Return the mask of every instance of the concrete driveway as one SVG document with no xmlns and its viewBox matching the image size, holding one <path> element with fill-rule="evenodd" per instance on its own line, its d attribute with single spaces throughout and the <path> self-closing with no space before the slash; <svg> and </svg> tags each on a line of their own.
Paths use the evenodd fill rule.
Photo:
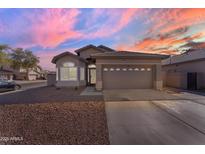
<svg viewBox="0 0 205 154">
<path fill-rule="evenodd" d="M 138 91 L 141 95 L 136 94 L 140 96 L 140 100 L 130 101 L 106 101 L 105 106 L 109 132 L 109 138 L 111 144 L 205 144 L 205 97 L 203 96 L 187 93 L 174 93 L 160 92 L 158 91 L 153 93 L 151 89 L 150 93 L 144 94 L 145 98 L 141 97 L 144 91 Z M 122 97 L 130 95 L 130 90 L 127 94 L 124 90 Z M 137 98 L 134 94 L 131 99 Z M 153 98 L 157 98 L 156 100 Z"/>
</svg>

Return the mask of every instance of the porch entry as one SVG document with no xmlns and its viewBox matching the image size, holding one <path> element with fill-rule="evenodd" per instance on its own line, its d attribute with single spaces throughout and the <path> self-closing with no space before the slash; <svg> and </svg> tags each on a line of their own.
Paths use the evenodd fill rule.
<svg viewBox="0 0 205 154">
<path fill-rule="evenodd" d="M 95 85 L 96 83 L 96 65 L 92 64 L 90 65 L 88 65 L 87 76 L 88 74 L 87 79 L 87 84 L 90 85 Z"/>
</svg>

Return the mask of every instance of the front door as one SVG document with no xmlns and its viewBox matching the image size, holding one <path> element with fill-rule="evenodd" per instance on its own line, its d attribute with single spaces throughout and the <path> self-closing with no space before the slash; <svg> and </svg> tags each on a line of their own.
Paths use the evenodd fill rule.
<svg viewBox="0 0 205 154">
<path fill-rule="evenodd" d="M 197 90 L 197 73 L 195 72 L 191 73 L 187 73 L 187 89 L 190 90 Z"/>
<path fill-rule="evenodd" d="M 88 85 L 95 85 L 96 83 L 96 68 L 88 68 Z"/>
</svg>

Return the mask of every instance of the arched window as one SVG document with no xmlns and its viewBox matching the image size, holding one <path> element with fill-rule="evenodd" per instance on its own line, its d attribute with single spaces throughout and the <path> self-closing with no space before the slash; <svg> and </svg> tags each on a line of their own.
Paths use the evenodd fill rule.
<svg viewBox="0 0 205 154">
<path fill-rule="evenodd" d="M 60 68 L 60 80 L 63 81 L 76 81 L 77 79 L 77 67 L 74 66 L 76 65 L 72 62 L 65 62 L 61 65 L 63 66 Z"/>
<path fill-rule="evenodd" d="M 76 65 L 72 62 L 64 62 L 63 65 L 63 67 L 74 67 Z"/>
</svg>

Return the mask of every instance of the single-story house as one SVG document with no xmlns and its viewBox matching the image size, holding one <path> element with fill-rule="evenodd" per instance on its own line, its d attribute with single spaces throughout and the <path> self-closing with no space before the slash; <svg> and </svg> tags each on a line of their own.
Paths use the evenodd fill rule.
<svg viewBox="0 0 205 154">
<path fill-rule="evenodd" d="M 162 89 L 162 80 L 161 63 L 162 59 L 168 58 L 168 55 L 152 54 L 135 52 L 125 51 L 117 51 L 108 47 L 101 45 L 99 46 L 89 45 L 76 50 L 75 51 L 76 54 L 69 52 L 65 52 L 60 54 L 56 56 L 52 59 L 52 63 L 56 64 L 56 81 L 55 86 L 60 87 L 64 86 L 73 87 L 95 85 L 97 90 L 112 89 L 148 89 L 153 88 L 158 89 Z"/>
<path fill-rule="evenodd" d="M 188 89 L 192 90 L 201 89 L 205 88 L 205 51 L 203 50 L 191 50 L 186 52 L 179 55 L 172 56 L 162 61 L 162 68 L 164 76 L 164 85 L 177 88 Z"/>
</svg>

